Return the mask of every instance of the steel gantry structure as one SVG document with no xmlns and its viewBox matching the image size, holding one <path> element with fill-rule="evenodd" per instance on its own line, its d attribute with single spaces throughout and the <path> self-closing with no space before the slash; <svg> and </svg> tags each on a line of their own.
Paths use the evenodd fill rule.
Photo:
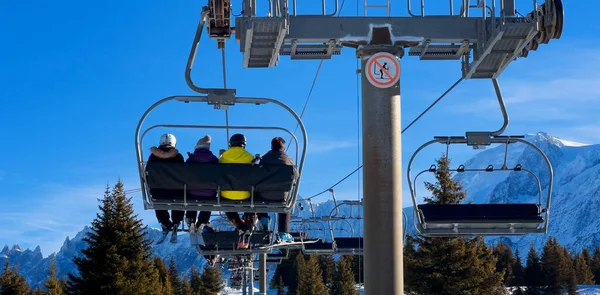
<svg viewBox="0 0 600 295">
<path fill-rule="evenodd" d="M 539 45 L 561 37 L 563 26 L 563 9 L 561 0 L 518 0 L 530 6 L 532 11 L 524 16 L 516 12 L 516 0 L 466 0 L 455 1 L 461 7 L 456 14 L 453 0 L 449 0 L 449 11 L 444 15 L 426 15 L 425 0 L 420 0 L 420 13 L 412 12 L 410 0 L 405 0 L 408 16 L 393 16 L 391 12 L 392 0 L 387 0 L 380 6 L 364 0 L 364 16 L 338 17 L 339 0 L 335 0 L 335 11 L 327 13 L 325 0 L 321 0 L 323 9 L 320 14 L 301 15 L 296 12 L 297 0 L 269 0 L 267 16 L 257 16 L 256 0 L 242 0 L 242 14 L 232 19 L 232 6 L 229 0 L 210 0 L 203 8 L 186 70 L 186 81 L 191 88 L 215 101 L 225 101 L 235 97 L 235 89 L 201 88 L 192 82 L 191 71 L 198 46 L 205 27 L 210 38 L 216 40 L 218 48 L 223 49 L 226 40 L 234 36 L 243 55 L 243 68 L 274 68 L 282 56 L 288 56 L 293 60 L 328 59 L 340 54 L 343 48 L 353 48 L 361 61 L 364 191 L 364 222 L 365 294 L 403 294 L 402 181 L 400 110 L 400 60 L 407 53 L 422 60 L 460 60 L 460 69 L 463 79 L 492 79 L 497 86 L 496 80 L 511 62 L 538 49 Z M 367 9 L 385 9 L 384 17 L 371 17 L 366 15 Z"/>
</svg>

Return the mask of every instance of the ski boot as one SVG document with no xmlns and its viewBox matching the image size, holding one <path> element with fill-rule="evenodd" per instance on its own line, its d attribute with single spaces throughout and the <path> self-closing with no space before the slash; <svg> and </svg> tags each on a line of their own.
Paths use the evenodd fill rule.
<svg viewBox="0 0 600 295">
<path fill-rule="evenodd" d="M 170 225 L 161 225 L 162 229 L 162 234 L 160 238 L 158 239 L 156 243 L 157 245 L 163 243 L 164 241 L 168 235 L 172 228 L 172 224 L 168 224 Z"/>
<path fill-rule="evenodd" d="M 270 224 L 270 217 L 263 217 L 261 218 L 260 218 L 259 222 L 257 225 L 257 231 L 267 233 L 269 232 Z"/>
<path fill-rule="evenodd" d="M 282 232 L 278 232 L 278 242 L 281 243 L 292 243 L 293 241 L 293 237 L 288 233 Z"/>
<path fill-rule="evenodd" d="M 170 240 L 171 243 L 177 243 L 177 233 L 179 225 L 180 224 L 173 224 L 172 230 L 172 234 Z"/>
</svg>

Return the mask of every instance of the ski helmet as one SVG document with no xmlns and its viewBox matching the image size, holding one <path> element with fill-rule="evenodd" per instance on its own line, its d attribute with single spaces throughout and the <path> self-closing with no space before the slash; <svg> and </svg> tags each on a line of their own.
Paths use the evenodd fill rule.
<svg viewBox="0 0 600 295">
<path fill-rule="evenodd" d="M 174 135 L 172 134 L 163 134 L 160 139 L 160 145 L 163 146 L 168 146 L 175 147 L 176 145 L 176 139 Z"/>
<path fill-rule="evenodd" d="M 232 147 L 245 147 L 246 145 L 246 139 L 244 135 L 242 134 L 236 134 L 232 135 L 229 141 L 229 146 Z"/>
</svg>

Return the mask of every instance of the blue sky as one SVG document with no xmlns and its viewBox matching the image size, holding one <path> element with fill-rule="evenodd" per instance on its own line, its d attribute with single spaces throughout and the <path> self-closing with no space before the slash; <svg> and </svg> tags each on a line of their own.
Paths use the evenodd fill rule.
<svg viewBox="0 0 600 295">
<path fill-rule="evenodd" d="M 45 256 L 59 249 L 67 235 L 72 237 L 93 219 L 107 182 L 112 186 L 120 176 L 128 190 L 140 187 L 135 164 L 134 131 L 140 116 L 152 103 L 166 96 L 195 94 L 185 85 L 183 72 L 203 1 L 150 1 L 49 2 L 3 1 L 0 5 L 0 25 L 3 29 L 0 70 L 0 122 L 3 128 L 3 159 L 0 164 L 0 246 L 18 244 L 25 248 L 40 245 Z M 527 58 L 513 62 L 500 78 L 511 121 L 507 134 L 520 134 L 544 131 L 564 139 L 588 143 L 600 143 L 600 91 L 597 85 L 600 80 L 599 29 L 588 25 L 600 3 L 567 1 L 565 30 L 561 38 L 541 47 Z M 360 141 L 357 132 L 357 80 L 355 51 L 345 47 L 342 54 L 324 62 L 304 116 L 304 122 L 309 134 L 309 148 L 300 194 L 306 197 L 326 189 L 359 165 Z M 465 81 L 402 136 L 404 167 L 416 148 L 436 135 L 462 135 L 465 131 L 497 128 L 501 123 L 491 81 Z M 237 88 L 238 96 L 275 97 L 301 112 L 320 61 L 292 61 L 283 56 L 278 66 L 271 69 L 243 69 L 238 45 L 231 39 L 227 44 L 228 87 Z M 460 76 L 460 62 L 432 62 L 407 56 L 402 59 L 402 122 L 405 126 Z M 146 124 L 224 124 L 224 113 L 208 106 L 173 102 L 153 113 Z M 295 125 L 288 115 L 274 107 L 237 106 L 230 111 L 230 125 L 262 125 L 281 126 L 293 130 Z M 198 84 L 208 87 L 222 87 L 221 59 L 215 43 L 205 36 L 202 40 L 193 75 Z M 163 131 L 177 134 L 179 149 L 185 154 L 205 132 L 162 129 L 148 134 L 144 144 L 144 157 Z M 250 153 L 265 153 L 269 148 L 269 139 L 282 133 L 247 132 Z M 362 195 L 359 184 L 360 174 L 353 176 L 336 188 L 337 197 L 355 199 Z M 157 226 L 153 212 L 142 210 L 140 193 L 132 194 L 137 213 L 151 226 Z M 418 159 L 418 169 L 427 168 L 442 151 L 442 146 Z M 207 130 L 213 137 L 213 151 L 226 146 L 225 132 Z M 320 2 L 314 1 L 298 8 L 301 13 L 320 12 Z M 341 15 L 356 16 L 356 1 L 347 0 Z M 473 152 L 465 148 L 452 157 L 458 161 L 466 160 Z M 406 15 L 404 0 L 392 7 L 395 15 Z M 239 13 L 241 0 L 233 1 L 234 12 Z M 411 205 L 409 194 L 404 193 L 404 206 Z M 427 7 L 426 12 L 436 13 L 436 9 Z M 523 14 L 531 10 L 527 5 L 522 10 Z M 267 1 L 258 1 L 263 8 Z M 328 199 L 326 194 L 316 200 Z"/>
</svg>

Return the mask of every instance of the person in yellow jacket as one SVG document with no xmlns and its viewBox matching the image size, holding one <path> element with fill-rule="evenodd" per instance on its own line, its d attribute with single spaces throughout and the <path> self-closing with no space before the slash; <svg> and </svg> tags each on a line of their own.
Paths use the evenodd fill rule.
<svg viewBox="0 0 600 295">
<path fill-rule="evenodd" d="M 245 150 L 246 142 L 246 137 L 242 134 L 233 134 L 229 141 L 229 149 L 223 152 L 220 157 L 219 162 L 225 164 L 253 164 L 255 157 Z M 252 218 L 246 220 L 242 220 L 237 212 L 226 212 L 226 216 L 241 233 L 249 231 L 255 226 Z M 235 200 L 245 200 L 250 198 L 250 191 L 225 191 L 221 191 L 221 197 L 226 199 Z M 238 248 L 248 248 L 248 243 L 242 240 L 238 244 Z"/>
</svg>

